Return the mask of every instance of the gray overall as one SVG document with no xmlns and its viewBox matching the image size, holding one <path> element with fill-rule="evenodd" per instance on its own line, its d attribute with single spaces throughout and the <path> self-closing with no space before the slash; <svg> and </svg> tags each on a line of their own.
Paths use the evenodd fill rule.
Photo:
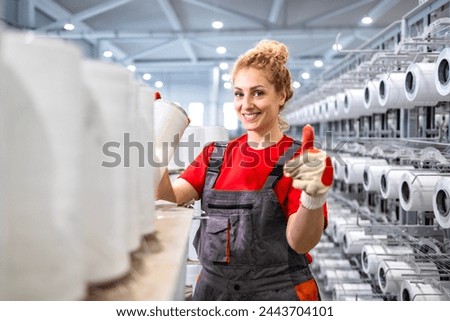
<svg viewBox="0 0 450 321">
<path fill-rule="evenodd" d="M 194 245 L 203 268 L 196 285 L 193 300 L 256 300 L 260 301 L 273 300 L 299 300 L 294 288 L 298 284 L 313 278 L 305 255 L 296 253 L 289 246 L 286 237 L 286 220 L 273 188 L 283 174 L 283 166 L 294 154 L 300 146 L 300 142 L 294 142 L 280 158 L 270 174 L 261 190 L 253 191 L 226 191 L 213 189 L 221 167 L 226 144 L 216 141 L 207 172 L 201 202 L 203 211 L 207 217 L 203 219 L 194 239 Z"/>
</svg>

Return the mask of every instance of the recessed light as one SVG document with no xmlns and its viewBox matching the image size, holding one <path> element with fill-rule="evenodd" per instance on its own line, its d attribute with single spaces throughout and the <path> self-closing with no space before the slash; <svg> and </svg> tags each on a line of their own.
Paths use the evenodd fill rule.
<svg viewBox="0 0 450 321">
<path fill-rule="evenodd" d="M 307 72 L 303 72 L 301 75 L 302 78 L 306 80 L 310 78 L 310 74 Z"/>
<path fill-rule="evenodd" d="M 103 52 L 103 56 L 107 58 L 111 58 L 113 56 L 113 52 L 109 50 L 107 50 Z"/>
<path fill-rule="evenodd" d="M 143 74 L 142 78 L 147 81 L 151 79 L 152 78 L 151 74 L 147 73 Z"/>
<path fill-rule="evenodd" d="M 219 68 L 222 70 L 227 70 L 229 67 L 228 63 L 224 62 L 222 62 L 221 64 L 220 62 Z"/>
<path fill-rule="evenodd" d="M 221 46 L 220 46 L 216 48 L 216 52 L 219 54 L 224 54 L 228 51 L 227 50 L 225 47 Z"/>
<path fill-rule="evenodd" d="M 71 23 L 66 23 L 63 28 L 68 31 L 71 31 L 75 29 L 75 26 Z"/>
<path fill-rule="evenodd" d="M 324 65 L 322 60 L 315 60 L 314 62 L 314 66 L 318 68 L 324 67 L 322 66 Z"/>
<path fill-rule="evenodd" d="M 162 88 L 163 86 L 163 82 L 161 81 L 156 81 L 155 83 L 155 87 L 158 88 Z"/>
<path fill-rule="evenodd" d="M 219 21 L 213 21 L 212 23 L 212 27 L 215 29 L 219 29 L 223 28 L 223 22 Z"/>
<path fill-rule="evenodd" d="M 362 18 L 361 21 L 364 24 L 368 25 L 373 23 L 373 19 L 371 17 L 367 16 L 366 16 Z"/>
<path fill-rule="evenodd" d="M 342 45 L 340 44 L 335 45 L 337 44 L 333 44 L 332 49 L 336 51 L 341 50 L 342 50 Z"/>
</svg>

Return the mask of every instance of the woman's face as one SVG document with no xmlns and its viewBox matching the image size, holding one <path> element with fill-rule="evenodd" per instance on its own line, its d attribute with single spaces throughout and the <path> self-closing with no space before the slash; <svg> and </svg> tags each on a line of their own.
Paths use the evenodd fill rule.
<svg viewBox="0 0 450 321">
<path fill-rule="evenodd" d="M 257 134 L 264 135 L 278 128 L 278 115 L 280 108 L 285 103 L 285 94 L 276 92 L 274 85 L 269 82 L 266 76 L 265 71 L 253 68 L 246 68 L 237 72 L 234 81 L 234 106 L 240 120 L 247 131 L 253 131 Z"/>
</svg>

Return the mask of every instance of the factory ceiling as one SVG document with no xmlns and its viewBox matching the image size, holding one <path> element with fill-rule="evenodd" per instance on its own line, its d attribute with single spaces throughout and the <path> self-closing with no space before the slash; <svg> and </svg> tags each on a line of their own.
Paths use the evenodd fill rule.
<svg viewBox="0 0 450 321">
<path fill-rule="evenodd" d="M 194 77 L 208 79 L 211 69 L 223 62 L 232 63 L 236 57 L 264 38 L 277 39 L 287 44 L 290 52 L 289 66 L 293 74 L 293 78 L 306 85 L 318 80 L 322 72 L 336 63 L 346 55 L 345 51 L 359 47 L 418 5 L 417 0 L 205 0 L 6 0 L 6 22 L 15 27 L 32 29 L 45 34 L 82 42 L 91 56 L 113 60 L 136 69 L 137 74 L 156 73 L 172 74 L 172 79 L 183 81 L 197 81 Z M 366 25 L 360 21 L 365 16 L 372 17 L 373 23 Z M 340 52 L 333 49 L 337 39 L 342 48 Z M 222 22 L 222 27 L 218 29 L 213 28 L 212 22 Z M 309 80 L 301 77 L 305 72 L 310 75 Z M 104 52 L 109 52 L 112 57 L 103 57 Z M 66 30 L 68 22 L 74 30 Z M 216 50 L 223 46 L 221 54 Z"/>
</svg>

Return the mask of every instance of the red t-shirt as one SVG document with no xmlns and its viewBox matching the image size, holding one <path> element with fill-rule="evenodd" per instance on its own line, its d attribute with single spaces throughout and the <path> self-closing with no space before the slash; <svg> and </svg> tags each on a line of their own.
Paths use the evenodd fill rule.
<svg viewBox="0 0 450 321">
<path fill-rule="evenodd" d="M 293 139 L 285 135 L 282 138 L 278 143 L 263 149 L 254 149 L 247 143 L 247 133 L 240 137 L 229 142 L 225 152 L 220 174 L 213 189 L 220 190 L 232 190 L 236 191 L 261 190 L 270 173 L 278 160 L 292 144 Z M 180 177 L 184 179 L 192 185 L 200 196 L 202 195 L 209 159 L 214 149 L 214 142 L 205 146 L 203 150 Z M 286 218 L 287 219 L 291 214 L 296 213 L 300 205 L 300 199 L 301 191 L 292 187 L 292 178 L 282 176 L 275 186 L 274 190 Z M 324 206 L 324 210 L 325 220 L 327 217 L 326 206 Z M 295 153 L 294 157 L 301 153 L 300 150 Z"/>
</svg>

